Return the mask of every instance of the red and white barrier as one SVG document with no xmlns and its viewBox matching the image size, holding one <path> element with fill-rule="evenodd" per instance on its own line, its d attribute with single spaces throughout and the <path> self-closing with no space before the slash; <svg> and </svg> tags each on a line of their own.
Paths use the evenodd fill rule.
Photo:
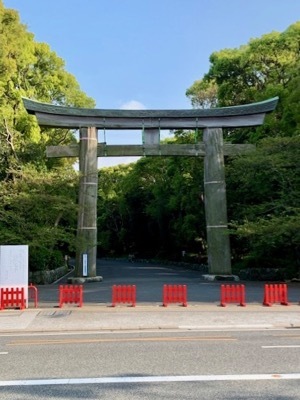
<svg viewBox="0 0 300 400">
<path fill-rule="evenodd" d="M 34 301 L 34 305 L 36 309 L 38 306 L 38 288 L 37 290 L 36 286 L 32 285 L 32 283 L 28 286 L 29 298 L 30 299 Z"/>
<path fill-rule="evenodd" d="M 163 288 L 163 305 L 165 308 L 168 304 L 173 303 L 182 303 L 182 307 L 187 307 L 187 289 L 186 285 L 164 285 Z"/>
<path fill-rule="evenodd" d="M 237 285 L 221 285 L 221 301 L 220 306 L 225 307 L 227 303 L 237 303 L 241 306 L 246 306 L 245 297 L 245 286 L 240 284 L 235 284 Z"/>
<path fill-rule="evenodd" d="M 22 310 L 26 307 L 26 303 L 24 291 L 24 290 L 23 286 L 22 288 L 1 288 L 0 297 L 0 310 L 2 310 L 8 308 L 19 308 Z"/>
<path fill-rule="evenodd" d="M 83 303 L 83 286 L 81 285 L 60 285 L 59 288 L 59 307 L 61 308 L 64 304 L 69 303 L 73 303 L 78 304 L 78 307 L 82 307 Z"/>
<path fill-rule="evenodd" d="M 288 294 L 287 285 L 285 284 L 265 284 L 264 289 L 264 298 L 263 305 L 266 306 L 272 306 L 272 304 L 277 303 L 281 303 L 279 304 L 287 306 L 289 305 L 288 300 Z"/>
<path fill-rule="evenodd" d="M 112 307 L 116 307 L 116 304 L 123 303 L 131 304 L 134 308 L 136 304 L 136 286 L 134 285 L 113 285 L 112 290 Z"/>
</svg>

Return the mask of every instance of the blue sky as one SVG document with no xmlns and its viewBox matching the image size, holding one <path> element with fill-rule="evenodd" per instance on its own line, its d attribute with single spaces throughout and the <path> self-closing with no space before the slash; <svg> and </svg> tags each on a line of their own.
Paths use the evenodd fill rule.
<svg viewBox="0 0 300 400">
<path fill-rule="evenodd" d="M 177 109 L 192 108 L 185 95 L 186 89 L 209 70 L 209 57 L 212 52 L 227 48 L 239 47 L 251 39 L 273 31 L 284 31 L 290 25 L 300 19 L 300 0 L 84 0 L 3 0 L 5 7 L 14 9 L 19 12 L 21 20 L 34 35 L 36 41 L 48 43 L 53 51 L 65 61 L 67 71 L 75 76 L 83 91 L 96 100 L 97 108 L 116 108 Z M 107 134 L 107 142 L 130 143 L 134 141 L 128 134 L 126 138 L 118 138 L 118 133 Z"/>
</svg>

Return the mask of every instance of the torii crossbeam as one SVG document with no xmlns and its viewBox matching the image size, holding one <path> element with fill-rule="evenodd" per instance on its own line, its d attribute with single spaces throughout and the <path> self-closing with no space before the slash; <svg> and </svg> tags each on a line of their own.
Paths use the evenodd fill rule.
<svg viewBox="0 0 300 400">
<path fill-rule="evenodd" d="M 175 110 L 112 110 L 90 109 L 58 106 L 38 102 L 24 98 L 23 103 L 28 113 L 35 115 L 40 126 L 45 126 L 55 128 L 80 129 L 80 141 L 78 145 L 62 146 L 51 146 L 47 148 L 47 157 L 79 157 L 79 167 L 81 175 L 80 183 L 76 265 L 75 273 L 77 277 L 87 276 L 91 278 L 96 277 L 97 231 L 97 200 L 98 180 L 97 157 L 109 156 L 189 156 L 204 157 L 204 183 L 209 272 L 213 274 L 231 275 L 231 260 L 227 216 L 224 155 L 244 154 L 254 149 L 253 145 L 231 144 L 223 143 L 222 128 L 233 128 L 255 126 L 263 124 L 265 116 L 276 108 L 278 96 L 266 101 L 238 106 L 209 109 Z M 97 129 L 114 130 L 144 130 L 144 145 L 114 145 L 98 144 L 97 137 Z M 204 129 L 203 143 L 187 144 L 160 144 L 159 133 L 161 129 Z"/>
</svg>

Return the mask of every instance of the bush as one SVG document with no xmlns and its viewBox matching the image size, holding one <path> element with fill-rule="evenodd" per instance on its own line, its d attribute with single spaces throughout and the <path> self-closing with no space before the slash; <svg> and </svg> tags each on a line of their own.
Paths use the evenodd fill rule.
<svg viewBox="0 0 300 400">
<path fill-rule="evenodd" d="M 64 262 L 63 255 L 57 250 L 48 249 L 43 247 L 31 247 L 29 253 L 29 268 L 31 272 L 38 271 L 52 270 L 63 266 Z"/>
</svg>

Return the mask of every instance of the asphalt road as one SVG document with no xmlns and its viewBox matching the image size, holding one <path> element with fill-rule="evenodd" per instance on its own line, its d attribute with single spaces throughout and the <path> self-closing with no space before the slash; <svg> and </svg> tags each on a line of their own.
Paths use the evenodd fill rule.
<svg viewBox="0 0 300 400">
<path fill-rule="evenodd" d="M 103 276 L 103 282 L 84 283 L 84 303 L 102 303 L 107 304 L 111 303 L 112 297 L 112 285 L 117 284 L 136 285 L 137 291 L 137 303 L 148 303 L 157 304 L 162 303 L 162 289 L 164 284 L 184 284 L 188 287 L 188 303 L 214 303 L 218 304 L 220 301 L 220 285 L 223 283 L 233 283 L 231 282 L 213 282 L 203 281 L 201 272 L 186 269 L 182 267 L 172 267 L 159 264 L 135 262 L 131 263 L 126 260 L 113 260 L 99 259 L 97 262 L 97 275 Z M 67 278 L 64 278 L 55 284 L 38 286 L 40 302 L 47 304 L 57 302 L 58 296 L 58 285 L 67 283 Z M 246 288 L 246 302 L 251 303 L 258 303 L 262 304 L 264 295 L 264 282 L 239 282 L 244 284 Z M 298 303 L 300 299 L 300 283 L 288 284 L 288 295 L 289 301 Z"/>
<path fill-rule="evenodd" d="M 179 325 L 176 329 L 158 329 L 81 331 L 39 332 L 0 333 L 0 400 L 58 399 L 62 400 L 81 399 L 99 400 L 115 398 L 119 400 L 154 399 L 225 400 L 229 399 L 300 400 L 300 328 L 293 328 L 290 323 L 286 329 L 256 329 L 239 331 L 239 329 L 207 330 L 191 326 L 187 328 Z M 137 288 L 137 303 L 162 303 L 162 284 L 186 284 L 188 288 L 188 303 L 199 302 L 220 304 L 220 282 L 205 282 L 201 280 L 201 273 L 180 267 L 172 268 L 157 264 L 133 263 L 118 261 L 98 260 L 98 274 L 103 276 L 103 282 L 84 284 L 84 302 L 111 304 L 111 289 L 113 284 L 135 284 Z M 67 282 L 65 278 L 56 284 L 39 286 L 40 303 L 51 306 L 57 304 L 58 285 Z M 244 282 L 246 286 L 246 301 L 262 304 L 264 282 Z M 299 303 L 299 285 L 289 285 L 289 301 Z M 111 314 L 103 312 L 101 316 L 106 319 Z M 59 322 L 54 317 L 52 329 Z M 40 312 L 42 322 L 44 313 L 48 310 Z M 171 314 L 181 312 L 180 308 Z"/>
<path fill-rule="evenodd" d="M 63 333 L 59 335 L 42 334 L 1 334 L 0 339 L 0 363 L 1 367 L 0 390 L 0 400 L 54 399 L 141 399 L 266 399 L 279 400 L 299 399 L 300 377 L 300 329 L 240 332 L 238 331 L 208 332 L 192 330 L 133 332 Z"/>
</svg>

